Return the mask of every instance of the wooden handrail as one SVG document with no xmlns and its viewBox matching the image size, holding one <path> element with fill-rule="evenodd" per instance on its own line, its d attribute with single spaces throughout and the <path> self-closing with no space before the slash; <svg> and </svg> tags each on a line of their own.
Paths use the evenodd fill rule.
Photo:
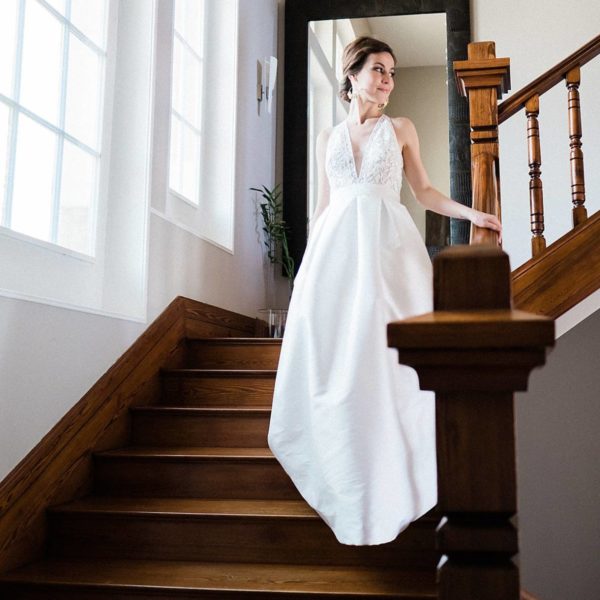
<svg viewBox="0 0 600 600">
<path fill-rule="evenodd" d="M 496 57 L 494 42 L 488 41 L 469 43 L 468 48 L 468 60 L 454 62 L 455 75 L 460 93 L 468 98 L 469 108 L 471 147 L 472 188 L 473 192 L 472 205 L 477 210 L 501 216 L 498 127 L 501 123 L 525 107 L 527 122 L 528 154 L 530 201 L 530 220 L 532 255 L 535 259 L 546 251 L 546 242 L 544 236 L 544 211 L 539 116 L 540 96 L 561 81 L 565 81 L 568 92 L 568 109 L 572 218 L 573 228 L 582 225 L 587 219 L 585 178 L 584 173 L 584 153 L 582 149 L 582 129 L 580 96 L 581 66 L 600 55 L 600 34 L 547 72 L 500 104 L 498 102 L 502 93 L 508 91 L 510 84 L 510 59 Z M 491 232 L 472 226 L 470 243 L 493 243 L 497 241 Z"/>
<path fill-rule="evenodd" d="M 600 34 L 565 59 L 531 82 L 520 90 L 514 93 L 504 101 L 498 105 L 498 123 L 501 123 L 525 107 L 526 102 L 534 95 L 542 95 L 564 79 L 567 73 L 577 66 L 582 66 L 600 54 Z"/>
</svg>

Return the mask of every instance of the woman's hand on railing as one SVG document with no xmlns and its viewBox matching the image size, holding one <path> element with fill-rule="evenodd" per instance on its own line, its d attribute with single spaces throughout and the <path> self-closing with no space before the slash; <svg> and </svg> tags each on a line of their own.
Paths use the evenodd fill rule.
<svg viewBox="0 0 600 600">
<path fill-rule="evenodd" d="M 483 212 L 473 209 L 471 209 L 471 213 L 469 215 L 469 220 L 475 225 L 479 227 L 489 229 L 498 232 L 498 243 L 502 243 L 502 225 L 499 219 L 494 215 Z"/>
</svg>

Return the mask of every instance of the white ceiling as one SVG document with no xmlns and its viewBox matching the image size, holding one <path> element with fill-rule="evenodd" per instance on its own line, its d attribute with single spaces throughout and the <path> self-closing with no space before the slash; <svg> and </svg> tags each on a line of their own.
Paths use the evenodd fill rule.
<svg viewBox="0 0 600 600">
<path fill-rule="evenodd" d="M 398 68 L 425 66 L 437 66 L 446 65 L 446 13 L 393 16 L 361 19 L 361 34 L 365 29 L 365 21 L 370 31 L 370 35 L 389 44 L 396 55 Z"/>
</svg>

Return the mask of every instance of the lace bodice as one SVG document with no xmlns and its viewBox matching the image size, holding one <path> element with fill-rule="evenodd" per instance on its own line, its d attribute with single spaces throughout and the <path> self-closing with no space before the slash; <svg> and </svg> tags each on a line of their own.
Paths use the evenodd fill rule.
<svg viewBox="0 0 600 600">
<path fill-rule="evenodd" d="M 397 142 L 392 122 L 387 115 L 382 115 L 374 126 L 363 152 L 363 158 L 359 173 L 357 173 L 348 126 L 345 120 L 334 127 L 330 135 L 326 152 L 326 171 L 329 181 L 331 191 L 341 187 L 356 183 L 371 183 L 389 186 L 399 195 L 402 183 L 403 158 Z"/>
</svg>

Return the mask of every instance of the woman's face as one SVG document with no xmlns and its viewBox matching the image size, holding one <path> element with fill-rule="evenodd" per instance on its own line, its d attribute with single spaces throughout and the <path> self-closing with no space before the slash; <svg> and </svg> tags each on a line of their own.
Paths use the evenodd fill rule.
<svg viewBox="0 0 600 600">
<path fill-rule="evenodd" d="M 394 58 L 387 52 L 373 53 L 368 56 L 361 70 L 357 74 L 349 76 L 354 90 L 355 91 L 363 90 L 367 100 L 380 104 L 385 104 L 394 86 Z"/>
</svg>

